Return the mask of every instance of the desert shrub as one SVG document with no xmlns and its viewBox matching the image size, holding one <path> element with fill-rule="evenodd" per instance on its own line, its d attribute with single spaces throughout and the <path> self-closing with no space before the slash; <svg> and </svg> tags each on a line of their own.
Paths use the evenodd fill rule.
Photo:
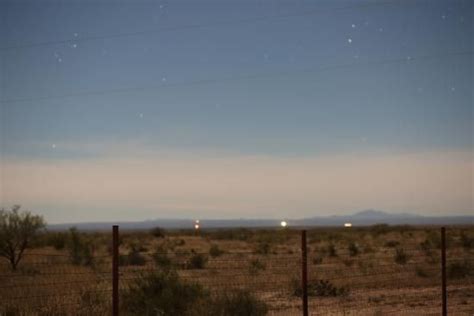
<svg viewBox="0 0 474 316">
<path fill-rule="evenodd" d="M 219 248 L 218 245 L 214 244 L 210 247 L 209 253 L 211 257 L 217 257 L 223 254 L 225 252 Z"/>
<path fill-rule="evenodd" d="M 386 242 L 384 246 L 386 247 L 393 248 L 394 248 L 400 245 L 400 242 L 398 241 L 392 240 L 390 240 Z"/>
<path fill-rule="evenodd" d="M 398 232 L 402 235 L 408 232 L 409 234 L 413 229 L 413 227 L 405 224 L 406 225 L 397 225 L 392 227 L 391 229 Z"/>
<path fill-rule="evenodd" d="M 474 274 L 473 266 L 472 265 L 469 261 L 465 260 L 466 261 L 459 261 L 450 263 L 447 267 L 447 276 L 450 278 L 455 279 L 459 279 L 467 277 L 473 274 Z"/>
<path fill-rule="evenodd" d="M 374 303 L 378 304 L 385 300 L 385 295 L 381 294 L 383 295 L 375 296 L 369 296 L 368 298 L 368 302 L 370 303 Z M 383 315 L 382 313 L 378 314 L 377 313 L 374 315 Z"/>
<path fill-rule="evenodd" d="M 314 265 L 318 265 L 323 263 L 323 257 L 319 256 L 315 257 L 314 257 L 312 261 Z"/>
<path fill-rule="evenodd" d="M 468 235 L 463 231 L 462 230 L 460 237 L 460 241 L 463 248 L 467 250 L 474 248 L 474 237 L 472 237 Z"/>
<path fill-rule="evenodd" d="M 164 229 L 163 229 L 159 227 L 156 227 L 152 229 L 151 228 L 150 233 L 151 235 L 157 238 L 163 238 L 165 237 L 165 233 Z"/>
<path fill-rule="evenodd" d="M 332 243 L 330 243 L 327 247 L 327 252 L 330 257 L 336 257 L 337 255 L 337 251 L 335 245 Z"/>
<path fill-rule="evenodd" d="M 308 284 L 308 296 L 331 297 L 346 296 L 350 291 L 346 288 L 341 286 L 341 287 L 336 286 L 328 280 L 317 280 Z M 293 292 L 295 296 L 302 297 L 302 289 L 300 284 L 298 280 L 294 280 L 294 290 Z"/>
<path fill-rule="evenodd" d="M 35 276 L 40 274 L 40 270 L 34 267 L 26 265 L 25 265 L 18 267 L 18 273 L 19 271 L 22 275 Z"/>
<path fill-rule="evenodd" d="M 51 246 L 55 249 L 57 250 L 61 250 L 65 248 L 67 244 L 68 238 L 68 236 L 66 232 L 51 232 L 46 234 L 45 239 L 46 237 L 46 244 L 47 246 Z"/>
<path fill-rule="evenodd" d="M 268 308 L 266 304 L 248 291 L 244 290 L 235 290 L 231 291 L 226 291 L 213 300 L 208 314 L 211 315 L 253 316 L 262 316 L 267 314 Z"/>
<path fill-rule="evenodd" d="M 146 263 L 146 259 L 136 248 L 132 248 L 127 255 L 120 255 L 119 258 L 119 265 L 124 266 L 129 266 L 127 265 L 136 266 L 144 266 Z"/>
<path fill-rule="evenodd" d="M 142 266 L 146 264 L 146 260 L 144 256 L 136 249 L 133 249 L 129 252 L 128 257 L 128 263 L 129 265 Z"/>
<path fill-rule="evenodd" d="M 42 231 L 46 224 L 41 216 L 35 215 L 28 211 L 20 211 L 20 206 L 16 205 L 11 208 L 11 210 L 6 210 L 0 207 L 0 258 L 2 257 L 9 262 L 11 270 L 15 271 L 18 265 L 21 260 L 25 250 L 33 244 L 37 238 L 40 231 Z"/>
<path fill-rule="evenodd" d="M 197 253 L 194 253 L 188 261 L 188 263 L 187 265 L 188 269 L 204 269 L 206 264 L 207 264 L 208 259 L 205 255 Z"/>
<path fill-rule="evenodd" d="M 271 247 L 269 243 L 267 242 L 261 242 L 257 244 L 256 252 L 259 254 L 263 254 L 266 255 L 270 253 L 271 249 Z"/>
<path fill-rule="evenodd" d="M 178 275 L 172 271 L 164 272 L 160 270 L 150 274 L 144 275 L 135 281 L 127 292 L 125 292 L 121 300 L 123 310 L 130 315 L 194 315 L 194 307 L 199 301 L 208 297 L 206 291 L 199 285 L 195 283 L 186 283 L 179 279 Z"/>
<path fill-rule="evenodd" d="M 266 269 L 266 265 L 258 259 L 253 259 L 255 260 L 251 260 L 249 266 L 249 272 L 252 274 L 257 274 L 258 272 Z"/>
<path fill-rule="evenodd" d="M 225 229 L 202 233 L 205 234 L 209 239 L 222 240 L 235 240 L 246 241 L 250 240 L 253 236 L 254 232 L 248 229 L 243 228 L 240 228 L 236 229 Z"/>
<path fill-rule="evenodd" d="M 358 245 L 354 242 L 351 242 L 348 247 L 349 255 L 352 256 L 357 256 L 359 253 L 359 249 Z"/>
<path fill-rule="evenodd" d="M 94 264 L 94 246 L 91 240 L 88 240 L 85 236 L 81 235 L 75 227 L 69 228 L 69 234 L 67 243 L 67 247 L 72 264 L 76 265 L 80 265 L 91 266 Z"/>
<path fill-rule="evenodd" d="M 107 300 L 106 297 L 106 293 L 101 291 L 96 291 L 92 289 L 82 289 L 79 295 L 81 304 L 81 307 L 84 307 L 84 314 L 85 316 L 88 311 L 90 314 L 90 308 L 93 307 L 100 307 L 105 305 Z"/>
<path fill-rule="evenodd" d="M 370 233 L 374 236 L 378 236 L 383 234 L 387 234 L 390 230 L 390 228 L 388 224 L 375 224 L 377 225 L 372 225 L 370 228 Z"/>
<path fill-rule="evenodd" d="M 172 261 L 165 252 L 163 252 L 159 247 L 156 252 L 152 255 L 153 260 L 157 266 L 162 268 L 164 269 L 168 269 L 172 267 L 173 266 L 173 262 Z"/>
<path fill-rule="evenodd" d="M 439 232 L 437 231 L 431 230 L 427 232 L 426 240 L 425 238 L 424 245 L 426 247 L 430 247 L 430 249 L 434 249 L 433 248 L 437 249 L 441 249 L 441 237 Z"/>
<path fill-rule="evenodd" d="M 426 278 L 430 276 L 428 272 L 422 267 L 418 266 L 415 267 L 415 272 L 418 277 Z"/>
<path fill-rule="evenodd" d="M 172 266 L 172 261 L 166 254 L 156 253 L 153 255 L 153 259 L 156 265 L 163 268 L 168 268 Z"/>
<path fill-rule="evenodd" d="M 402 265 L 406 264 L 409 258 L 408 254 L 407 254 L 403 248 L 401 248 L 397 247 L 395 250 L 394 260 L 396 264 Z"/>
<path fill-rule="evenodd" d="M 370 245 L 365 245 L 363 249 L 364 253 L 371 253 L 375 252 L 375 249 Z"/>
</svg>

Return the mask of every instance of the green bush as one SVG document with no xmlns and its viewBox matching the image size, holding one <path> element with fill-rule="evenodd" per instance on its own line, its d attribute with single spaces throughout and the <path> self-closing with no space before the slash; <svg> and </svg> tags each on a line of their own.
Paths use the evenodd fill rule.
<svg viewBox="0 0 474 316">
<path fill-rule="evenodd" d="M 314 257 L 312 261 L 314 265 L 318 265 L 323 263 L 323 257 L 319 256 L 315 257 Z"/>
<path fill-rule="evenodd" d="M 225 229 L 213 231 L 205 232 L 201 233 L 210 239 L 221 240 L 232 240 L 247 241 L 251 239 L 254 235 L 254 232 L 248 229 L 242 228 L 239 228 L 235 229 Z"/>
<path fill-rule="evenodd" d="M 136 249 L 133 249 L 129 252 L 128 257 L 128 263 L 129 265 L 142 266 L 146 264 L 146 260 L 144 256 Z"/>
<path fill-rule="evenodd" d="M 388 224 L 377 224 L 370 227 L 370 232 L 372 235 L 376 237 L 383 234 L 388 234 L 386 233 L 390 232 L 390 228 Z"/>
<path fill-rule="evenodd" d="M 467 277 L 473 274 L 474 274 L 473 267 L 471 263 L 469 261 L 465 260 L 466 261 L 459 261 L 450 263 L 447 267 L 447 276 L 450 278 L 455 279 L 459 279 Z"/>
<path fill-rule="evenodd" d="M 271 249 L 271 247 L 269 243 L 265 242 L 260 242 L 257 246 L 256 252 L 259 254 L 262 254 L 266 255 L 270 253 Z"/>
<path fill-rule="evenodd" d="M 73 227 L 69 229 L 69 233 L 67 245 L 69 255 L 71 259 L 71 263 L 75 265 L 81 265 L 90 266 L 94 265 L 94 247 L 93 243 L 84 236 L 80 234 L 76 228 Z"/>
<path fill-rule="evenodd" d="M 219 248 L 218 245 L 214 244 L 210 247 L 209 253 L 211 257 L 217 257 L 223 254 L 225 252 Z"/>
<path fill-rule="evenodd" d="M 394 260 L 397 264 L 402 265 L 406 264 L 409 258 L 408 254 L 405 252 L 403 248 L 396 248 L 395 251 Z"/>
<path fill-rule="evenodd" d="M 415 267 L 415 272 L 417 276 L 424 278 L 426 278 L 430 276 L 428 272 L 423 268 L 419 266 Z"/>
<path fill-rule="evenodd" d="M 327 247 L 327 252 L 330 257 L 337 257 L 337 251 L 335 245 L 332 243 L 330 243 Z"/>
<path fill-rule="evenodd" d="M 400 242 L 398 241 L 392 240 L 390 240 L 385 243 L 385 247 L 395 248 L 396 247 L 400 245 Z"/>
<path fill-rule="evenodd" d="M 187 265 L 188 269 L 204 269 L 206 264 L 207 264 L 208 259 L 205 255 L 194 253 L 189 260 Z"/>
<path fill-rule="evenodd" d="M 170 258 L 166 254 L 158 252 L 157 252 L 153 254 L 153 259 L 156 265 L 164 269 L 168 269 L 172 267 L 173 265 L 173 264 Z"/>
<path fill-rule="evenodd" d="M 146 259 L 136 248 L 132 248 L 127 255 L 120 255 L 119 258 L 119 265 L 124 266 L 129 266 L 127 265 L 136 266 L 144 266 L 146 263 Z"/>
<path fill-rule="evenodd" d="M 166 272 L 162 271 L 158 271 L 143 276 L 137 280 L 123 296 L 121 300 L 123 309 L 127 315 L 196 315 L 194 308 L 201 300 L 208 299 L 208 295 L 204 289 L 199 285 L 195 283 L 186 283 L 180 280 L 175 272 L 171 271 Z"/>
<path fill-rule="evenodd" d="M 250 261 L 249 270 L 250 273 L 253 274 L 257 274 L 259 271 L 264 270 L 266 269 L 266 265 L 258 259 L 255 259 Z"/>
<path fill-rule="evenodd" d="M 156 227 L 152 229 L 151 228 L 150 233 L 151 235 L 157 238 L 163 238 L 165 237 L 165 233 L 164 229 L 163 229 L 159 227 Z"/>
<path fill-rule="evenodd" d="M 467 250 L 474 248 L 474 237 L 471 237 L 468 235 L 463 231 L 462 233 L 461 231 L 460 239 L 462 247 Z"/>
<path fill-rule="evenodd" d="M 357 244 L 353 242 L 351 242 L 348 247 L 349 255 L 352 256 L 357 256 L 359 253 L 359 248 Z"/>
<path fill-rule="evenodd" d="M 209 307 L 208 315 L 223 316 L 262 316 L 267 314 L 268 310 L 267 305 L 249 292 L 245 290 L 235 290 L 231 291 L 226 291 L 215 299 Z"/>
</svg>

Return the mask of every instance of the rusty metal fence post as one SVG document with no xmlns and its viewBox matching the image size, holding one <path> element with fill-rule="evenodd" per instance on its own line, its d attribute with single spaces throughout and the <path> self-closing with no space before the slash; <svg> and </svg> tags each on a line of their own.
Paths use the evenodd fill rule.
<svg viewBox="0 0 474 316">
<path fill-rule="evenodd" d="M 112 254 L 113 254 L 112 263 L 112 316 L 119 316 L 119 226 L 114 224 L 113 229 Z"/>
<path fill-rule="evenodd" d="M 447 315 L 447 292 L 446 271 L 446 236 L 445 227 L 441 227 L 441 266 L 442 288 L 442 315 L 445 316 Z"/>
<path fill-rule="evenodd" d="M 307 251 L 306 234 L 306 230 L 302 230 L 301 240 L 302 258 L 302 304 L 303 314 L 304 316 L 308 316 L 308 303 L 307 282 Z"/>
</svg>

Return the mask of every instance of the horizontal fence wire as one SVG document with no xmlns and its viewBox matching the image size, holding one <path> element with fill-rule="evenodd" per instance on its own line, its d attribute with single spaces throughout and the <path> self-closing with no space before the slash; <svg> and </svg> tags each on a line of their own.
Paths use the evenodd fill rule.
<svg viewBox="0 0 474 316">
<path fill-rule="evenodd" d="M 224 302 L 230 306 L 234 296 L 243 295 L 254 300 L 254 307 L 271 315 L 302 315 L 302 255 L 299 231 L 244 231 L 234 232 L 223 230 L 213 233 L 173 235 L 159 238 L 151 237 L 145 233 L 128 233 L 121 235 L 118 260 L 120 309 L 122 314 L 133 314 L 126 305 L 139 294 L 148 295 L 145 289 L 155 277 L 171 276 L 184 285 L 197 286 L 204 296 L 192 302 L 198 314 Z M 322 232 L 308 230 L 307 257 L 307 283 L 309 315 L 439 315 L 441 311 L 441 253 L 438 229 L 414 229 L 401 232 L 389 227 L 387 232 L 375 234 L 365 230 Z M 52 247 L 28 250 L 24 255 L 16 270 L 12 270 L 7 261 L 0 261 L 0 314 L 99 315 L 112 314 L 112 265 L 111 236 L 101 238 L 105 244 L 88 253 L 74 253 L 67 248 L 57 250 Z M 447 230 L 446 266 L 448 313 L 454 315 L 474 315 L 474 250 L 465 234 L 473 230 Z"/>
</svg>

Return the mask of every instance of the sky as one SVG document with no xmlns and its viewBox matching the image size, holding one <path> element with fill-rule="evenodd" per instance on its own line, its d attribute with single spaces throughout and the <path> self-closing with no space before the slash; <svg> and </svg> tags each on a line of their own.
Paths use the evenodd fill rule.
<svg viewBox="0 0 474 316">
<path fill-rule="evenodd" d="M 444 1 L 430 0 L 291 1 L 287 0 L 189 0 L 149 1 L 1 0 L 0 5 L 0 208 L 17 204 L 43 215 L 49 223 L 167 218 L 289 218 L 353 213 L 365 209 L 433 215 L 474 215 L 473 200 L 473 90 L 473 2 L 469 0 Z"/>
</svg>

